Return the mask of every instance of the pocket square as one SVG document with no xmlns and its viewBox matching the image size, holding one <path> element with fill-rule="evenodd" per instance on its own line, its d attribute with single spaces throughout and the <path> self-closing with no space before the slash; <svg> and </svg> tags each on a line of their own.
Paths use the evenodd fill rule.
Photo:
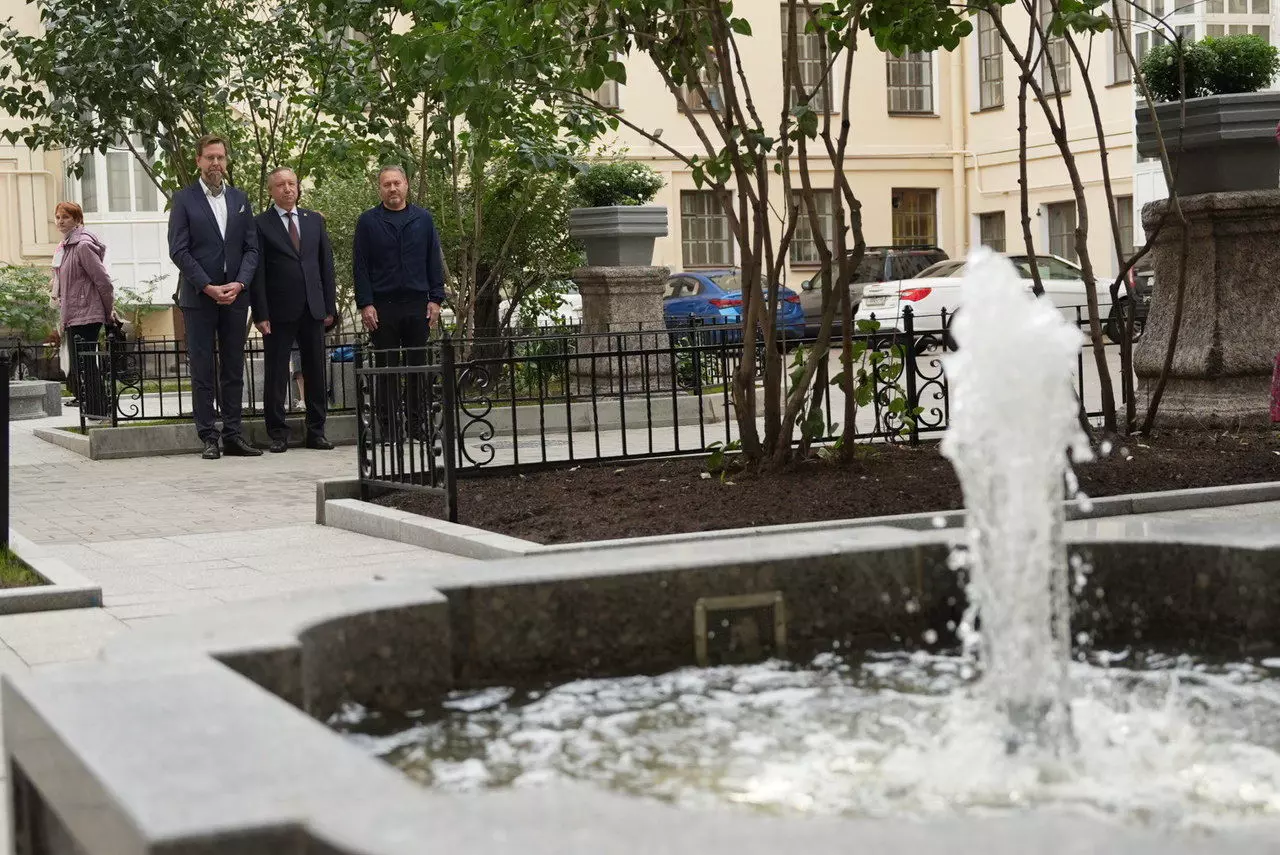
<svg viewBox="0 0 1280 855">
<path fill-rule="evenodd" d="M 244 209 L 244 205 L 241 205 L 237 213 L 244 213 L 245 207 Z"/>
</svg>

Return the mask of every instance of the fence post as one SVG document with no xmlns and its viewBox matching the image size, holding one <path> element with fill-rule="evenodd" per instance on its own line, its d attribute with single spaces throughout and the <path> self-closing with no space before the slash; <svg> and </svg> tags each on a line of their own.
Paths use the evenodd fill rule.
<svg viewBox="0 0 1280 855">
<path fill-rule="evenodd" d="M 6 351 L 0 354 L 0 406 L 3 410 L 5 427 L 0 437 L 0 550 L 9 548 L 10 494 L 10 394 L 9 389 L 10 367 L 10 354 Z"/>
<path fill-rule="evenodd" d="M 917 363 L 916 341 L 914 326 L 914 313 L 911 305 L 903 308 L 903 322 L 905 337 L 905 348 L 903 360 L 903 368 L 906 384 L 907 410 L 906 415 L 909 420 L 909 444 L 916 447 L 919 443 L 919 429 L 915 413 L 918 406 L 918 391 L 916 379 Z"/>
<path fill-rule="evenodd" d="M 110 409 L 112 427 L 118 427 L 117 384 L 117 341 L 108 336 L 107 340 L 108 364 L 108 388 L 106 401 Z"/>
<path fill-rule="evenodd" d="M 445 509 L 448 520 L 456 523 L 458 519 L 458 504 L 455 442 L 461 441 L 456 436 L 458 426 L 456 421 L 459 417 L 456 407 L 456 384 L 454 354 L 451 340 L 446 334 L 441 341 L 441 357 L 439 368 L 442 375 L 442 389 L 443 395 L 441 424 L 444 435 L 440 439 L 445 482 Z"/>
</svg>

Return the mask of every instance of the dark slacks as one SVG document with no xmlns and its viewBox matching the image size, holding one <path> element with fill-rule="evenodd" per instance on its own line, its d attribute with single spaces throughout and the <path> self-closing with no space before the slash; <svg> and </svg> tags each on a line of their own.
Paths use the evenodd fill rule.
<svg viewBox="0 0 1280 855">
<path fill-rule="evenodd" d="M 101 322 L 67 327 L 66 332 L 72 363 L 71 370 L 68 374 L 67 385 L 73 397 L 81 398 L 80 373 L 87 367 L 90 379 L 86 382 L 92 383 L 99 374 L 97 370 L 97 360 L 85 360 L 79 354 L 93 350 L 98 344 L 103 325 Z"/>
<path fill-rule="evenodd" d="M 300 319 L 290 322 L 271 321 L 271 333 L 264 337 L 264 383 L 265 424 L 269 435 L 274 439 L 288 439 L 289 435 L 285 406 L 291 373 L 290 366 L 291 349 L 297 341 L 305 390 L 306 434 L 308 439 L 324 438 L 327 409 L 327 384 L 324 339 L 324 322 L 305 313 Z"/>
<path fill-rule="evenodd" d="M 221 436 L 224 441 L 242 435 L 244 349 L 247 337 L 248 305 L 242 306 L 218 306 L 183 309 L 189 364 L 192 381 L 195 425 L 202 441 L 216 440 L 219 434 L 215 422 L 215 398 L 222 418 Z"/>
<path fill-rule="evenodd" d="M 374 303 L 378 316 L 378 328 L 371 333 L 371 343 L 375 351 L 384 351 L 375 355 L 375 365 L 379 367 L 390 365 L 426 365 L 426 349 L 429 333 L 426 298 L 401 302 L 378 302 Z M 399 413 L 405 413 L 410 431 L 415 433 L 423 428 L 429 419 L 425 411 L 425 377 L 400 384 L 396 375 L 384 375 L 378 379 L 375 410 L 382 435 L 389 438 L 394 435 Z M 391 352 L 400 348 L 406 349 L 401 353 Z"/>
</svg>

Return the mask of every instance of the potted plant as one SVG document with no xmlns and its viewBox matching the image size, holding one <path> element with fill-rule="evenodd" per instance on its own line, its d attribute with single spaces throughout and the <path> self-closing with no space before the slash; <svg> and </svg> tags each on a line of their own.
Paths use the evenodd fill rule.
<svg viewBox="0 0 1280 855">
<path fill-rule="evenodd" d="M 652 264 L 654 239 L 668 234 L 667 208 L 648 204 L 663 186 L 663 179 L 647 165 L 633 161 L 620 161 L 596 164 L 586 168 L 575 178 L 575 189 L 584 206 L 569 211 L 569 234 L 584 244 L 588 266 L 647 266 Z"/>
<path fill-rule="evenodd" d="M 1276 189 L 1280 181 L 1280 149 L 1276 138 L 1280 109 L 1280 91 L 1264 91 L 1280 72 L 1280 51 L 1256 35 L 1240 35 L 1206 39 L 1194 44 L 1170 43 L 1153 48 L 1142 61 L 1142 71 L 1156 104 L 1154 112 L 1143 105 L 1136 110 L 1137 149 L 1140 157 L 1160 157 L 1155 128 L 1158 121 L 1175 175 L 1175 188 L 1180 195 L 1220 192 Z"/>
</svg>

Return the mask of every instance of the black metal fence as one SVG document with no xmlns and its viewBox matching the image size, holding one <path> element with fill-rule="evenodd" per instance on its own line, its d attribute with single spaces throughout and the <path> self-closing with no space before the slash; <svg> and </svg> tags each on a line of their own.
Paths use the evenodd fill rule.
<svg viewBox="0 0 1280 855">
<path fill-rule="evenodd" d="M 457 478 L 455 432 L 455 377 L 452 348 L 447 340 L 441 348 L 365 352 L 357 348 L 355 364 L 358 474 L 362 484 L 435 494 L 442 498 L 447 519 L 457 522 Z"/>
<path fill-rule="evenodd" d="M 193 415 L 194 400 L 185 342 L 172 339 L 154 339 L 124 340 L 108 338 L 92 347 L 80 349 L 72 358 L 77 372 L 82 429 L 89 422 L 117 425 L 130 422 L 189 418 Z M 354 366 L 355 352 L 363 337 L 355 334 L 326 336 L 326 387 L 330 412 L 354 412 L 356 408 Z M 245 416 L 261 416 L 264 411 L 264 343 L 259 337 L 246 342 L 243 403 Z M 290 382 L 288 393 L 288 404 L 302 406 L 295 384 Z"/>
<path fill-rule="evenodd" d="M 454 414 L 424 441 L 443 439 L 455 455 L 451 461 L 462 478 L 594 461 L 618 461 L 708 453 L 718 447 L 732 446 L 739 436 L 731 385 L 743 359 L 757 360 L 756 408 L 762 408 L 767 382 L 775 382 L 784 400 L 793 376 L 811 356 L 811 338 L 780 342 L 787 368 L 773 381 L 764 379 L 763 346 L 747 351 L 739 327 L 691 325 L 668 329 L 620 331 L 597 334 L 556 330 L 554 335 L 520 336 L 498 342 L 440 341 L 422 355 L 420 365 L 386 369 L 403 387 L 425 373 L 444 388 L 428 398 L 435 406 L 449 389 L 455 398 L 444 410 Z M 898 329 L 860 331 L 852 336 L 850 353 L 856 402 L 853 440 L 919 443 L 947 429 L 951 405 L 942 357 L 955 348 L 947 314 L 917 319 L 907 310 Z M 845 400 L 837 375 L 842 369 L 842 346 L 838 340 L 822 366 L 816 393 L 794 428 L 793 441 L 819 445 L 844 436 Z M 1077 382 L 1082 403 L 1096 396 L 1096 375 L 1089 350 L 1081 349 Z M 401 483 L 413 479 L 413 460 L 427 460 L 420 451 L 387 462 Z M 376 410 L 388 397 L 367 384 L 359 368 L 361 398 Z M 378 448 L 396 449 L 412 440 L 382 441 Z M 1082 406 L 1087 416 L 1100 417 L 1099 405 Z M 1083 310 L 1076 310 L 1077 324 L 1087 327 Z"/>
</svg>

